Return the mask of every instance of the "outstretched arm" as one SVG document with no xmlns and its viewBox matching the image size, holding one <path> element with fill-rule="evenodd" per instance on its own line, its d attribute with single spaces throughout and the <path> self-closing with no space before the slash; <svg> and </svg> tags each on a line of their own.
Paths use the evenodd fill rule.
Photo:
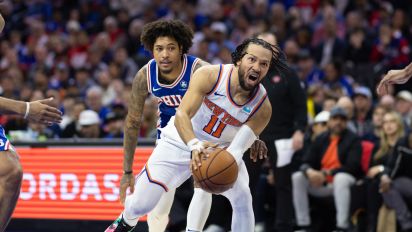
<svg viewBox="0 0 412 232">
<path fill-rule="evenodd" d="M 137 145 L 138 133 L 141 125 L 143 109 L 145 100 L 148 94 L 146 74 L 146 65 L 137 73 L 133 81 L 132 85 L 132 89 L 129 101 L 127 117 L 126 116 L 124 131 L 124 139 L 123 146 L 124 150 L 123 169 L 124 174 L 123 174 L 120 185 L 120 200 L 123 204 L 126 196 L 126 191 L 129 186 L 132 193 L 134 189 L 134 177 L 132 173 L 133 169 L 133 164 L 135 149 Z"/>
<path fill-rule="evenodd" d="M 403 69 L 399 70 L 390 70 L 383 78 L 380 82 L 377 88 L 377 93 L 381 95 L 388 94 L 388 89 L 390 85 L 395 84 L 403 84 L 407 82 L 412 76 L 412 64 L 411 62 L 408 66 Z"/>
<path fill-rule="evenodd" d="M 62 119 L 62 112 L 55 108 L 48 105 L 54 99 L 52 98 L 29 102 L 26 102 L 4 98 L 5 97 L 0 97 L 0 111 L 4 113 L 10 114 L 10 113 L 14 114 L 18 114 L 29 120 L 46 124 L 56 123 L 60 123 Z"/>
</svg>

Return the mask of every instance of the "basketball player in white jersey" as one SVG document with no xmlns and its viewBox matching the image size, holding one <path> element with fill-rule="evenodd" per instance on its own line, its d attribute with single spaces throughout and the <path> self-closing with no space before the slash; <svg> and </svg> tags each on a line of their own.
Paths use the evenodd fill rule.
<svg viewBox="0 0 412 232">
<path fill-rule="evenodd" d="M 210 146 L 210 142 L 222 147 L 229 146 L 227 150 L 234 156 L 239 166 L 239 176 L 233 188 L 223 193 L 231 202 L 233 209 L 233 215 L 232 230 L 238 232 L 249 232 L 254 230 L 254 219 L 251 194 L 249 189 L 247 172 L 242 160 L 243 153 L 250 147 L 267 124 L 270 118 L 272 110 L 266 95 L 266 91 L 260 83 L 271 65 L 280 66 L 279 51 L 263 40 L 252 38 L 239 45 L 233 55 L 234 65 L 226 65 L 204 66 L 194 73 L 190 86 L 177 111 L 176 120 L 172 117 L 166 127 L 162 129 L 162 136 L 144 168 L 136 179 L 133 194 L 126 198 L 124 211 L 121 215 L 106 231 L 131 231 L 141 216 L 151 211 L 159 201 L 164 193 L 179 186 L 191 176 L 191 169 L 196 169 L 200 163 L 200 155 L 202 151 Z M 187 231 L 196 231 L 189 227 Z"/>
<path fill-rule="evenodd" d="M 160 138 L 160 129 L 166 126 L 171 117 L 175 115 L 175 112 L 188 88 L 193 72 L 199 68 L 209 64 L 200 59 L 186 54 L 192 44 L 193 33 L 190 27 L 178 20 L 158 20 L 145 25 L 141 36 L 141 40 L 146 49 L 152 52 L 154 59 L 150 60 L 147 65 L 140 69 L 133 82 L 131 97 L 125 127 L 123 173 L 120 185 L 120 199 L 122 203 L 125 201 L 127 187 L 130 187 L 132 193 L 134 189 L 134 177 L 132 167 L 138 134 L 141 123 L 144 102 L 149 92 L 159 99 L 159 109 L 158 138 Z M 168 217 L 174 198 L 175 189 L 169 189 L 162 197 L 158 205 L 148 215 L 148 220 L 149 232 L 164 232 L 169 220 Z M 190 208 L 190 224 L 196 227 L 203 227 L 208 216 L 211 204 L 211 194 L 204 192 L 200 192 L 196 187 Z M 267 151 L 264 143 L 260 141 L 254 145 L 253 157 L 263 157 Z"/>
</svg>

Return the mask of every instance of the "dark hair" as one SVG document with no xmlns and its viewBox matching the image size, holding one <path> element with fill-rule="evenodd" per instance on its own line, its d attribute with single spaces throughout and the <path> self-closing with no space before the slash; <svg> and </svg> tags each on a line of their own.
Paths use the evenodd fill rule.
<svg viewBox="0 0 412 232">
<path fill-rule="evenodd" d="M 178 45 L 182 47 L 182 52 L 186 54 L 192 45 L 193 33 L 192 29 L 181 21 L 179 20 L 159 20 L 146 24 L 143 28 L 143 30 L 140 38 L 146 50 L 153 52 L 153 47 L 155 42 L 157 38 L 165 36 L 173 38 L 177 41 Z"/>
<path fill-rule="evenodd" d="M 231 54 L 232 58 L 232 62 L 236 65 L 237 62 L 241 60 L 246 53 L 246 50 L 250 44 L 254 44 L 259 45 L 271 51 L 272 55 L 271 63 L 270 64 L 270 68 L 275 67 L 273 68 L 280 69 L 286 69 L 285 59 L 285 55 L 277 45 L 272 45 L 269 43 L 261 39 L 254 37 L 246 39 L 241 43 L 241 44 L 236 47 L 235 51 Z"/>
</svg>

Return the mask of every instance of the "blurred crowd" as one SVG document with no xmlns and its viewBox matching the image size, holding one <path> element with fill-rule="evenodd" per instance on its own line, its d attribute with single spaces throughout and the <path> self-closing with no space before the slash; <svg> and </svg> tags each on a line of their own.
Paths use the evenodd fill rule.
<svg viewBox="0 0 412 232">
<path fill-rule="evenodd" d="M 139 38 L 143 24 L 159 18 L 171 18 L 180 19 L 189 24 L 195 32 L 194 45 L 189 52 L 211 63 L 230 63 L 232 51 L 240 41 L 255 34 L 267 31 L 273 32 L 288 58 L 288 62 L 297 70 L 302 83 L 308 94 L 308 113 L 311 119 L 319 112 L 329 107 L 344 95 L 355 105 L 352 116 L 356 127 L 363 127 L 370 123 L 372 106 L 381 101 L 401 113 L 408 125 L 412 98 L 409 93 L 396 94 L 399 90 L 392 90 L 392 95 L 377 99 L 373 91 L 382 74 L 389 69 L 403 67 L 410 61 L 411 25 L 411 1 L 349 0 L 338 1 L 314 0 L 287 0 L 281 1 L 269 0 L 217 1 L 195 0 L 146 0 L 126 1 L 120 0 L 74 1 L 64 0 L 48 1 L 44 0 L 16 1 L 5 0 L 0 3 L 0 9 L 7 22 L 5 32 L 1 35 L 0 54 L 0 69 L 3 75 L 0 81 L 0 94 L 5 97 L 28 101 L 53 96 L 55 105 L 65 112 L 65 121 L 59 126 L 46 127 L 26 122 L 11 116 L 2 116 L 0 120 L 13 139 L 37 139 L 78 137 L 120 137 L 123 120 L 127 111 L 127 100 L 135 73 L 152 57 L 140 44 Z M 153 137 L 156 125 L 155 111 L 156 100 L 148 98 L 140 137 Z M 356 86 L 369 88 L 364 104 L 354 100 Z M 87 113 L 81 114 L 82 110 L 92 110 Z M 405 90 L 412 85 L 405 85 Z"/>
<path fill-rule="evenodd" d="M 364 141 L 370 141 L 375 147 L 372 157 L 377 154 L 376 162 L 391 151 L 398 140 L 409 133 L 412 121 L 412 82 L 392 88 L 389 95 L 379 96 L 375 94 L 376 85 L 387 70 L 402 68 L 411 62 L 412 24 L 412 0 L 391 1 L 377 0 L 244 0 L 237 1 L 219 0 L 35 0 L 5 0 L 0 2 L 0 11 L 6 20 L 6 26 L 0 41 L 0 96 L 28 101 L 54 97 L 53 104 L 64 112 L 64 121 L 59 125 L 45 126 L 12 116 L 0 115 L 0 124 L 4 126 L 9 137 L 13 140 L 44 140 L 58 138 L 122 138 L 124 119 L 127 112 L 128 100 L 134 75 L 152 57 L 140 43 L 140 35 L 143 25 L 159 18 L 180 19 L 189 24 L 195 32 L 194 43 L 189 53 L 214 64 L 231 62 L 231 52 L 244 39 L 262 32 L 275 33 L 278 43 L 285 53 L 290 66 L 296 70 L 307 95 L 308 116 L 310 124 L 306 136 L 309 143 L 319 134 L 328 129 L 329 111 L 338 105 L 346 112 L 337 116 L 344 117 L 347 128 Z M 145 103 L 142 127 L 139 136 L 143 138 L 156 138 L 157 99 L 149 95 Z M 406 228 L 412 227 L 412 215 L 406 215 Z M 368 174 L 367 164 L 364 174 L 356 173 L 355 178 Z M 294 176 L 294 187 L 301 178 Z M 274 183 L 273 177 L 269 177 L 269 185 Z"/>
</svg>

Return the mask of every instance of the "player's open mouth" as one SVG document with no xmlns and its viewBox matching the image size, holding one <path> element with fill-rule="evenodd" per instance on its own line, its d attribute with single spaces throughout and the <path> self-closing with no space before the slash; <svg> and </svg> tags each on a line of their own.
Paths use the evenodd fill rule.
<svg viewBox="0 0 412 232">
<path fill-rule="evenodd" d="M 251 73 L 248 77 L 248 79 L 254 82 L 254 81 L 258 80 L 259 76 L 257 73 Z"/>
</svg>

